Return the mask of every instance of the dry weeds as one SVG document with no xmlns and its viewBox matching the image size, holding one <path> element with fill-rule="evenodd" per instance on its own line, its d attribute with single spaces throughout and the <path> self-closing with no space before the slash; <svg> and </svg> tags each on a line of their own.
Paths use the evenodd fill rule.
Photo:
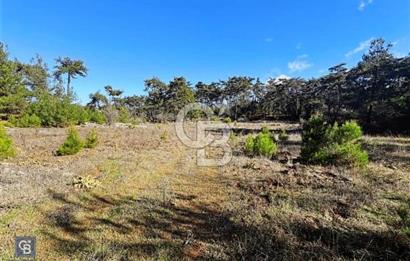
<svg viewBox="0 0 410 261">
<path fill-rule="evenodd" d="M 65 139 L 64 129 L 9 129 L 18 149 L 18 158 L 0 163 L 0 260 L 14 258 L 14 236 L 19 235 L 35 235 L 38 242 L 38 260 L 187 260 L 200 259 L 223 260 L 233 259 L 242 260 L 285 260 L 320 259 L 324 260 L 409 259 L 410 241 L 401 231 L 397 209 L 410 198 L 409 149 L 410 139 L 403 137 L 366 137 L 364 141 L 373 161 L 367 170 L 302 165 L 297 163 L 300 141 L 296 125 L 276 123 L 263 124 L 235 124 L 237 135 L 233 143 L 235 156 L 230 164 L 221 168 L 201 168 L 196 166 L 193 152 L 179 142 L 171 125 L 146 125 L 133 128 L 121 127 L 101 127 L 97 129 L 100 143 L 95 149 L 87 149 L 74 156 L 56 157 L 53 152 Z M 281 151 L 276 160 L 244 157 L 240 149 L 245 137 L 240 134 L 257 131 L 262 125 L 278 131 L 285 126 L 290 130 L 290 139 L 280 144 Z M 87 191 L 71 184 L 76 176 L 92 176 L 101 184 Z M 80 134 L 84 137 L 91 127 L 80 127 Z M 162 138 L 166 131 L 167 139 Z"/>
</svg>

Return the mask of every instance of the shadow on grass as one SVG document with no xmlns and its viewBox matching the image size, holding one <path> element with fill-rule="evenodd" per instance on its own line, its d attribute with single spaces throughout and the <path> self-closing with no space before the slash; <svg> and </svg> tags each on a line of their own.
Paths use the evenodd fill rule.
<svg viewBox="0 0 410 261">
<path fill-rule="evenodd" d="M 67 256 L 79 258 L 83 260 L 131 260 L 147 258 L 159 259 L 164 257 L 174 260 L 208 259 L 213 260 L 287 260 L 320 259 L 405 260 L 410 258 L 410 245 L 409 240 L 400 235 L 388 232 L 378 233 L 337 227 L 331 228 L 307 222 L 303 219 L 289 221 L 287 225 L 275 220 L 266 220 L 259 224 L 242 221 L 233 222 L 230 213 L 221 212 L 204 205 L 198 205 L 193 202 L 194 195 L 178 196 L 185 204 L 177 205 L 148 198 L 139 199 L 104 197 L 90 194 L 91 198 L 86 204 L 79 204 L 69 200 L 60 194 L 58 197 L 51 196 L 60 202 L 66 202 L 63 206 L 52 213 L 47 213 L 45 221 L 50 228 L 42 232 L 53 242 L 51 250 Z M 97 205 L 102 204 L 107 210 L 102 216 L 94 211 L 89 205 Z"/>
</svg>

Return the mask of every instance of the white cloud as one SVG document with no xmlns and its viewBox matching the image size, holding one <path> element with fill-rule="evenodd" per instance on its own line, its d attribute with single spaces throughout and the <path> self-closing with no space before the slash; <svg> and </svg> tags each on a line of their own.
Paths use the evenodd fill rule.
<svg viewBox="0 0 410 261">
<path fill-rule="evenodd" d="M 278 76 L 274 78 L 274 83 L 279 84 L 277 83 L 281 83 L 285 80 L 291 79 L 291 77 L 287 75 L 283 74 L 282 74 L 278 75 Z"/>
<path fill-rule="evenodd" d="M 288 63 L 288 67 L 291 73 L 292 72 L 303 71 L 313 66 L 305 59 L 309 56 L 305 54 L 305 55 L 298 56 L 294 61 Z"/>
<path fill-rule="evenodd" d="M 357 53 L 363 52 L 365 50 L 369 47 L 371 43 L 375 38 L 373 37 L 365 41 L 359 43 L 359 47 L 358 45 L 355 49 L 351 50 L 344 55 L 347 57 L 349 57 Z"/>
<path fill-rule="evenodd" d="M 367 6 L 373 3 L 373 0 L 360 0 L 360 2 L 358 8 L 359 11 L 364 11 L 364 10 L 366 7 Z"/>
</svg>

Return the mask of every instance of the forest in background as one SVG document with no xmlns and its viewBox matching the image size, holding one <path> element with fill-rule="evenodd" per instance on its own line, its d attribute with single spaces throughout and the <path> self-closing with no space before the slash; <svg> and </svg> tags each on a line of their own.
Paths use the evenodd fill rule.
<svg viewBox="0 0 410 261">
<path fill-rule="evenodd" d="M 146 95 L 124 96 L 120 88 L 108 85 L 104 87 L 105 93 L 97 92 L 91 93 L 89 102 L 85 105 L 77 104 L 73 84 L 77 77 L 86 77 L 88 69 L 83 61 L 69 58 L 57 58 L 52 70 L 38 54 L 29 64 L 10 58 L 5 43 L 0 44 L 0 119 L 7 122 L 8 126 L 25 127 L 61 127 L 73 124 L 82 124 L 87 122 L 106 123 L 122 122 L 129 123 L 145 121 L 156 122 L 173 121 L 178 111 L 187 104 L 197 101 L 210 107 L 217 116 L 212 120 L 241 121 L 274 120 L 297 121 L 307 119 L 316 114 L 321 114 L 330 122 L 340 122 L 350 119 L 358 120 L 367 133 L 395 133 L 408 134 L 410 130 L 410 56 L 396 57 L 391 52 L 392 45 L 380 38 L 372 41 L 370 47 L 355 67 L 349 68 L 343 63 L 330 68 L 328 74 L 318 78 L 309 79 L 297 78 L 276 78 L 263 82 L 256 78 L 245 76 L 234 76 L 227 79 L 209 83 L 199 82 L 193 85 L 185 77 L 176 77 L 168 83 L 154 77 L 145 81 Z M 199 113 L 191 117 L 202 117 Z"/>
</svg>

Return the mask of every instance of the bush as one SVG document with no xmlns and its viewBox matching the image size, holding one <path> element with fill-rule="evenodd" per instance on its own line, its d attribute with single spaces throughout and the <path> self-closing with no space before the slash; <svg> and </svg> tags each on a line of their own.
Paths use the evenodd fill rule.
<svg viewBox="0 0 410 261">
<path fill-rule="evenodd" d="M 339 128 L 337 124 L 334 125 L 334 134 L 333 138 L 335 142 L 340 144 L 356 140 L 360 138 L 363 134 L 360 126 L 354 121 L 347 121 L 340 127 Z"/>
<path fill-rule="evenodd" d="M 57 155 L 61 156 L 68 155 L 73 155 L 79 152 L 84 146 L 84 144 L 80 137 L 78 132 L 74 127 L 70 127 L 68 131 L 68 135 L 66 141 L 61 145 L 57 151 Z"/>
<path fill-rule="evenodd" d="M 123 107 L 120 107 L 118 111 L 118 121 L 122 123 L 129 123 L 131 121 L 131 117 L 127 109 Z"/>
<path fill-rule="evenodd" d="M 264 156 L 268 158 L 270 158 L 277 153 L 277 146 L 275 142 L 269 134 L 264 133 L 259 133 L 254 139 L 251 135 L 246 140 L 244 147 L 244 152 L 249 155 L 253 155 Z"/>
<path fill-rule="evenodd" d="M 264 156 L 268 158 L 270 158 L 275 154 L 277 153 L 277 146 L 276 144 L 270 135 L 265 133 L 259 133 L 255 139 L 254 144 L 254 153 L 257 155 Z"/>
<path fill-rule="evenodd" d="M 264 134 L 270 134 L 270 131 L 267 126 L 266 126 L 262 127 L 261 133 L 262 132 Z"/>
<path fill-rule="evenodd" d="M 289 137 L 285 129 L 281 129 L 281 130 L 278 137 L 280 141 L 286 141 L 290 138 Z"/>
<path fill-rule="evenodd" d="M 31 118 L 31 123 L 39 124 L 36 122 L 39 118 L 41 122 L 41 126 L 52 127 L 65 127 L 71 125 L 83 124 L 90 121 L 100 123 L 105 123 L 105 118 L 101 112 L 93 111 L 77 104 L 73 104 L 70 98 L 66 97 L 59 97 L 47 93 L 39 94 L 37 98 L 30 106 L 27 111 L 27 114 L 32 118 L 34 114 L 37 119 Z"/>
<path fill-rule="evenodd" d="M 92 129 L 87 135 L 85 143 L 85 147 L 88 148 L 95 148 L 97 146 L 98 142 L 98 137 L 97 133 L 95 129 Z"/>
<path fill-rule="evenodd" d="M 90 123 L 91 122 L 93 122 L 99 124 L 104 124 L 108 121 L 107 120 L 103 112 L 95 110 L 89 110 Z"/>
<path fill-rule="evenodd" d="M 228 124 L 231 123 L 232 123 L 232 121 L 230 117 L 227 117 L 223 119 L 223 122 Z"/>
<path fill-rule="evenodd" d="M 0 124 L 0 160 L 1 160 L 16 156 L 15 155 L 15 151 L 13 147 L 13 142 L 9 135 L 8 135 L 4 126 Z"/>
<path fill-rule="evenodd" d="M 254 138 L 252 136 L 248 136 L 245 142 L 244 148 L 244 152 L 249 155 L 252 155 L 253 154 L 254 146 Z"/>
<path fill-rule="evenodd" d="M 12 117 L 11 116 L 10 121 L 14 126 L 22 128 L 39 127 L 41 126 L 41 118 L 36 115 L 30 115 L 26 114 L 19 118 Z"/>
<path fill-rule="evenodd" d="M 306 161 L 310 161 L 310 160 L 314 154 L 320 152 L 321 149 L 325 147 L 328 142 L 326 133 L 327 131 L 327 126 L 322 117 L 316 116 L 312 116 L 309 121 L 308 121 L 303 125 L 302 134 L 302 140 L 301 157 Z"/>
<path fill-rule="evenodd" d="M 327 124 L 322 117 L 314 116 L 303 126 L 302 137 L 302 145 L 301 156 L 304 161 L 310 163 L 326 165 L 328 164 L 347 165 L 351 165 L 361 167 L 368 165 L 368 156 L 366 152 L 362 150 L 360 145 L 356 142 L 362 135 L 362 131 L 359 125 L 353 121 L 347 121 L 341 127 L 336 123 L 332 126 Z"/>
</svg>

